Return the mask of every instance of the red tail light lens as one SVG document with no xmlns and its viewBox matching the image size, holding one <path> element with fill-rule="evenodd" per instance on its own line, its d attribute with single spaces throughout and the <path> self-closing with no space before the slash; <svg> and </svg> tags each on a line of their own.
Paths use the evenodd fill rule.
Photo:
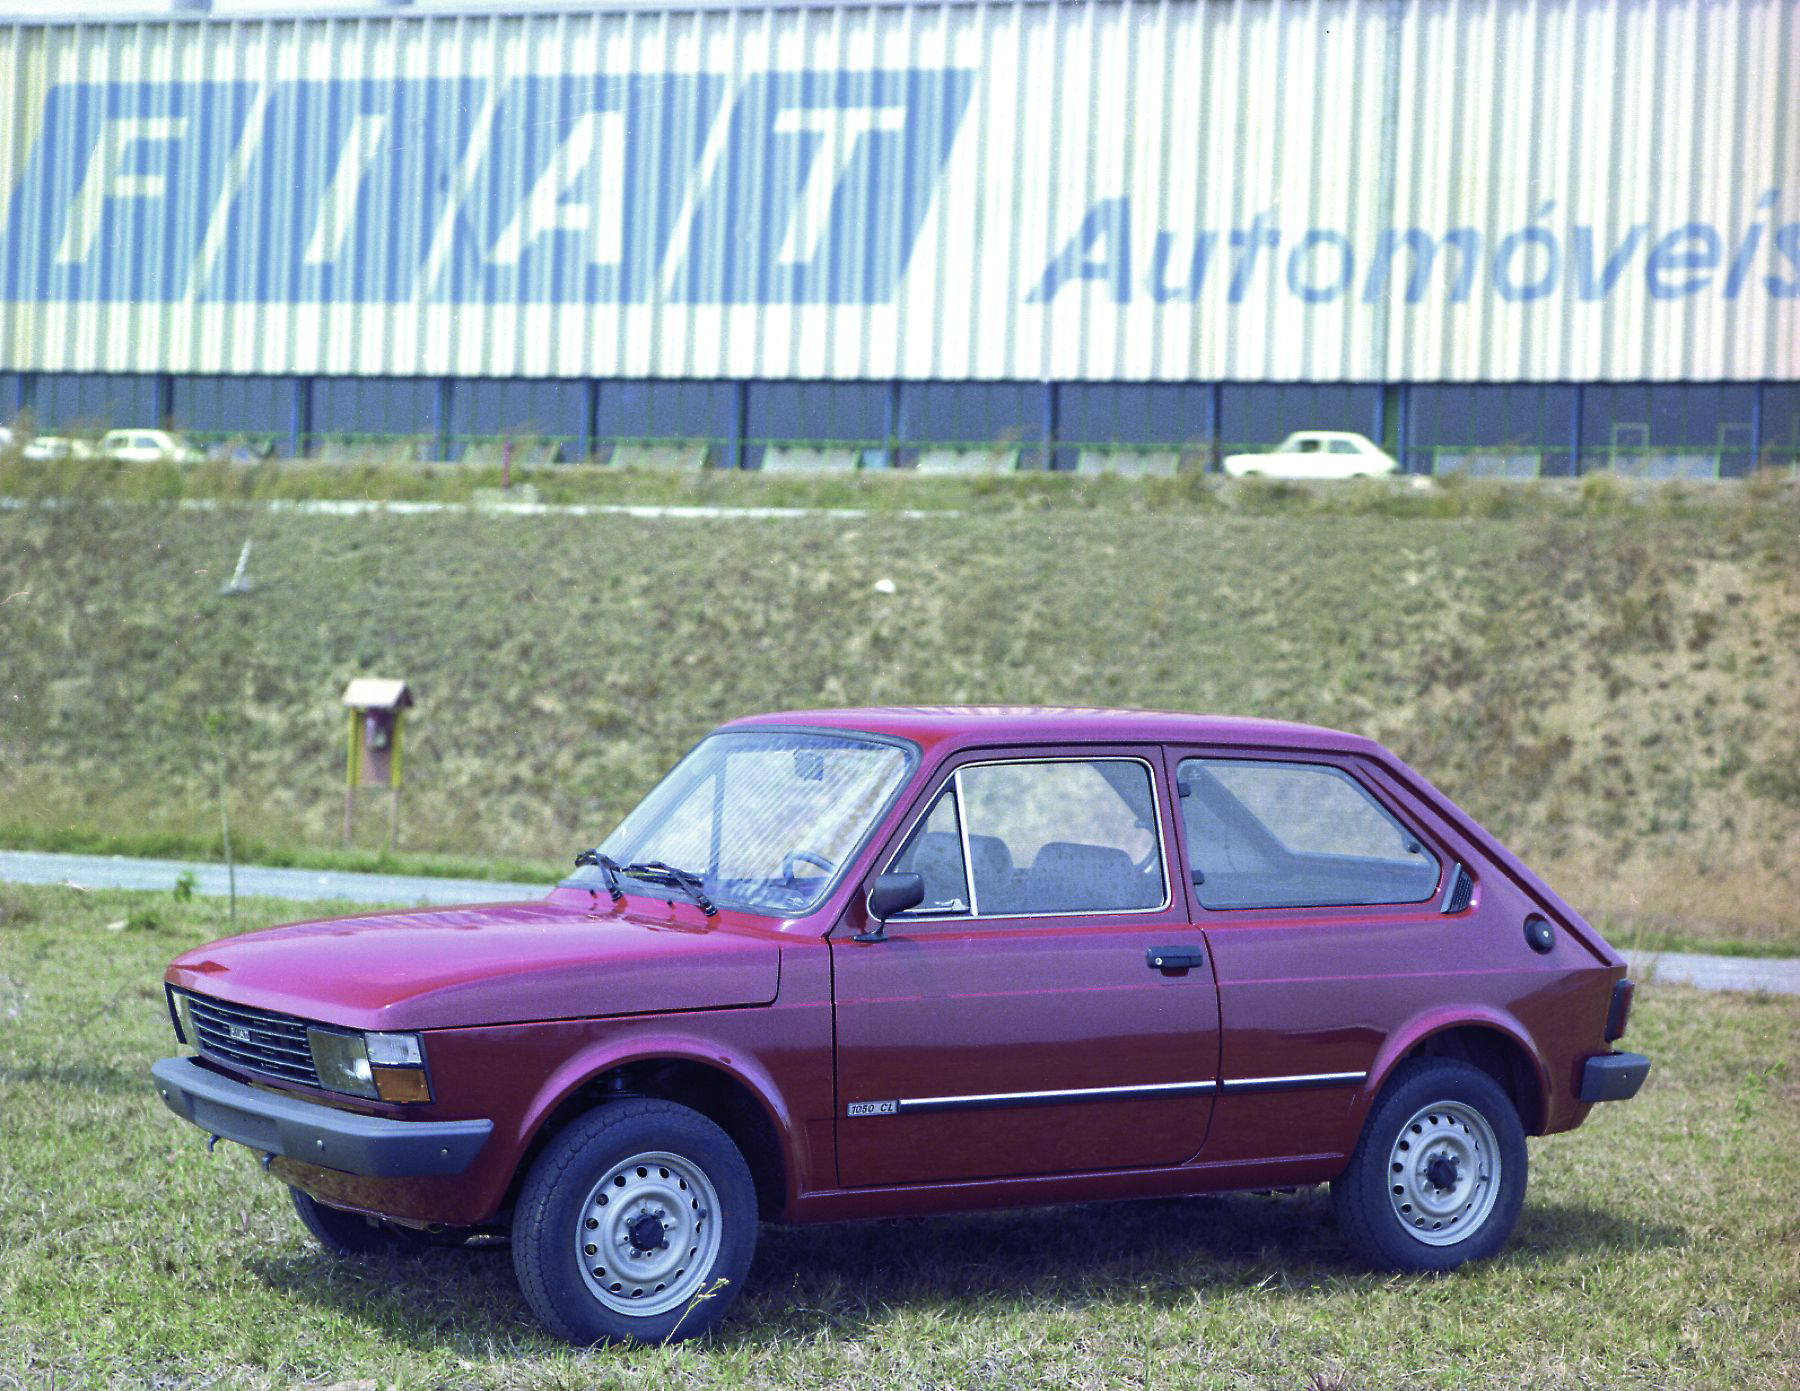
<svg viewBox="0 0 1800 1391">
<path fill-rule="evenodd" d="M 1621 1038 L 1625 1032 L 1636 986 L 1630 979 L 1620 979 L 1614 986 L 1607 1018 L 1605 1037 L 1609 1043 Z"/>
</svg>

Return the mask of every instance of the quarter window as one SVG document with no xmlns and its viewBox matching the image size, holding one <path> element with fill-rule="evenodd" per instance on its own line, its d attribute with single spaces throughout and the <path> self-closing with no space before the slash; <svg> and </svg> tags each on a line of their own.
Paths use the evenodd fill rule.
<svg viewBox="0 0 1800 1391">
<path fill-rule="evenodd" d="M 1162 907 L 1168 899 L 1148 765 L 1133 759 L 1031 761 L 968 765 L 956 771 L 891 868 L 921 873 L 927 895 L 914 917 L 1041 915 L 1142 911 Z"/>
<path fill-rule="evenodd" d="M 1180 801 L 1189 848 L 1190 869 L 1199 901 L 1208 909 L 1296 907 L 1420 902 L 1431 896 L 1438 881 L 1439 861 L 1342 769 L 1320 764 L 1226 759 L 1186 759 L 1178 769 Z"/>
</svg>

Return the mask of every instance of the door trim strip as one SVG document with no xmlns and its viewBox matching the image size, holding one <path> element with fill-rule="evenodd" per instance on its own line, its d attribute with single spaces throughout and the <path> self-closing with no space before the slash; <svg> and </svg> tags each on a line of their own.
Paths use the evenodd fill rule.
<svg viewBox="0 0 1800 1391">
<path fill-rule="evenodd" d="M 1242 1078 L 1226 1080 L 1222 1083 L 1221 1090 L 1231 1093 L 1328 1088 L 1358 1085 L 1368 1076 L 1364 1070 L 1343 1072 Z"/>
<path fill-rule="evenodd" d="M 845 1115 L 855 1117 L 1141 1099 L 1211 1094 L 1216 1091 L 1235 1093 L 1341 1087 L 1359 1084 L 1367 1077 L 1364 1071 L 1209 1080 L 1198 1080 L 1168 1083 L 909 1098 L 880 1101 L 849 1102 Z"/>
</svg>

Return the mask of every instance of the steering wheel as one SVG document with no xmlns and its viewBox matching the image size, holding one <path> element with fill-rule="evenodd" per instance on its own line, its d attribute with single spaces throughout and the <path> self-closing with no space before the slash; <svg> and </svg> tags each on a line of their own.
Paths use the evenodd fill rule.
<svg viewBox="0 0 1800 1391">
<path fill-rule="evenodd" d="M 824 856 L 808 850 L 796 850 L 785 855 L 781 864 L 781 873 L 786 884 L 792 885 L 797 881 L 794 871 L 797 864 L 802 862 L 812 864 L 828 875 L 835 871 L 836 865 Z"/>
</svg>

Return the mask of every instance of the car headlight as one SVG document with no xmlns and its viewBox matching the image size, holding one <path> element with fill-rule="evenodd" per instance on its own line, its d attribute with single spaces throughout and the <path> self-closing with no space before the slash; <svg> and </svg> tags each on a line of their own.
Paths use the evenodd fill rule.
<svg viewBox="0 0 1800 1391">
<path fill-rule="evenodd" d="M 198 1036 L 192 1020 L 190 998 L 185 992 L 170 990 L 169 995 L 172 1019 L 179 1043 L 198 1051 Z"/>
<path fill-rule="evenodd" d="M 392 1102 L 429 1102 L 431 1093 L 419 1036 L 405 1033 L 352 1033 L 320 1028 L 308 1028 L 308 1042 L 321 1087 L 341 1093 Z"/>
</svg>

